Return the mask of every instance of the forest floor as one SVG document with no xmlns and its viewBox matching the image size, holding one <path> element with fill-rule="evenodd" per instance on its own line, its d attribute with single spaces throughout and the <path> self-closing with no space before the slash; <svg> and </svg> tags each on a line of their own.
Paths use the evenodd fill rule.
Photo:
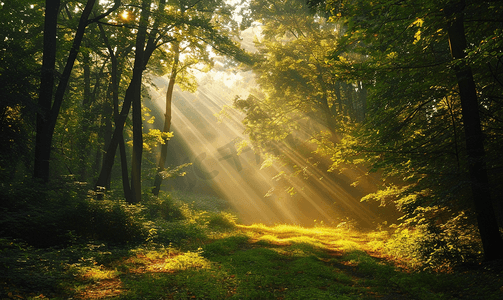
<svg viewBox="0 0 503 300">
<path fill-rule="evenodd" d="M 256 224 L 249 226 L 239 225 L 229 230 L 215 232 L 205 240 L 187 239 L 185 246 L 158 245 L 152 244 L 141 247 L 112 247 L 101 244 L 88 244 L 56 249 L 34 249 L 9 240 L 0 240 L 0 264 L 3 274 L 0 278 L 0 299 L 485 299 L 503 299 L 503 275 L 488 265 L 479 265 L 461 270 L 439 273 L 413 271 L 404 264 L 375 250 L 375 245 L 382 237 L 377 233 L 362 233 L 352 229 L 319 227 L 309 229 L 297 226 L 282 225 L 270 226 Z"/>
</svg>

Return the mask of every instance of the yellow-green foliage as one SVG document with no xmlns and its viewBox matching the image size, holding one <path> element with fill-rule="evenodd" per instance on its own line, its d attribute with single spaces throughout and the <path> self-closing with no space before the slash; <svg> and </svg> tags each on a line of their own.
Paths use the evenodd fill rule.
<svg viewBox="0 0 503 300">
<path fill-rule="evenodd" d="M 243 230 L 256 242 L 265 242 L 270 244 L 279 245 L 306 244 L 319 249 L 342 251 L 362 250 L 369 248 L 367 244 L 370 240 L 365 233 L 353 231 L 349 231 L 343 228 L 323 227 L 305 228 L 300 226 L 290 225 L 278 225 L 269 227 L 263 224 L 255 224 L 248 226 L 238 225 L 237 227 Z"/>
<path fill-rule="evenodd" d="M 230 213 L 226 212 L 220 212 L 222 213 L 214 214 L 210 214 L 209 219 L 208 217 L 207 225 L 209 228 L 226 229 L 232 229 L 236 227 L 236 223 L 237 219 L 236 216 Z"/>
<path fill-rule="evenodd" d="M 472 261 L 480 258 L 482 251 L 480 247 L 480 242 L 476 229 L 474 225 L 467 224 L 465 215 L 461 212 L 459 215 L 449 220 L 445 223 L 436 225 L 432 224 L 424 224 L 413 227 L 399 227 L 395 231 L 383 246 L 385 252 L 392 256 L 404 259 L 408 262 L 410 266 L 423 269 L 449 269 L 460 263 Z"/>
<path fill-rule="evenodd" d="M 78 266 L 74 266 L 74 268 L 79 277 L 80 277 L 85 280 L 96 281 L 107 279 L 111 279 L 114 278 L 119 275 L 119 271 L 107 269 L 102 266 L 98 266 L 94 265 L 95 266 L 86 266 L 82 267 Z"/>
<path fill-rule="evenodd" d="M 179 255 L 174 256 L 166 259 L 165 263 L 164 268 L 171 271 L 184 270 L 191 268 L 208 268 L 211 266 L 211 262 L 207 259 L 202 256 L 201 257 L 202 251 L 201 247 L 195 252 L 188 251 Z"/>
</svg>

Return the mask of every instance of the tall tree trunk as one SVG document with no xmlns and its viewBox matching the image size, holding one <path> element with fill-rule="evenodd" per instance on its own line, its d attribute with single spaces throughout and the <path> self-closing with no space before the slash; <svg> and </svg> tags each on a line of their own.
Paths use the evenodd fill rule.
<svg viewBox="0 0 503 300">
<path fill-rule="evenodd" d="M 484 252 L 484 256 L 485 260 L 493 260 L 503 258 L 503 240 L 500 234 L 495 213 L 492 202 L 490 192 L 490 187 L 485 160 L 485 151 L 483 141 L 484 140 L 479 113 L 479 106 L 477 97 L 476 88 L 471 68 L 463 62 L 459 62 L 455 68 L 459 89 L 462 111 L 462 116 L 465 133 L 465 139 L 467 151 L 469 171 L 471 182 L 472 195 Z M 447 17 L 451 19 L 448 29 L 448 34 L 451 54 L 454 59 L 462 60 L 465 56 L 464 50 L 468 47 L 464 30 L 463 16 L 463 12 L 465 4 L 463 0 L 457 2 L 452 6 L 446 9 Z"/>
<path fill-rule="evenodd" d="M 109 115 L 113 112 L 115 126 L 117 128 L 120 121 L 119 106 L 119 78 L 121 77 L 121 73 L 119 70 L 119 65 L 117 56 L 111 46 L 107 36 L 101 24 L 98 24 L 100 31 L 109 52 L 111 61 L 111 82 L 109 88 L 110 92 L 108 97 L 112 99 L 112 103 L 108 107 Z M 134 201 L 131 197 L 131 192 L 129 184 L 129 179 L 125 146 L 124 140 L 123 136 L 117 136 L 117 142 L 119 147 L 120 153 L 121 171 L 124 196 L 127 202 L 130 203 Z M 105 137 L 105 145 L 104 149 L 109 149 L 112 138 L 112 129 L 110 120 L 107 118 L 107 131 Z M 110 170 L 113 165 L 117 145 L 115 148 L 109 151 L 114 154 L 111 160 L 107 160 L 103 159 L 103 165 L 109 162 L 111 163 Z M 102 186 L 109 189 L 111 176 L 110 172 L 106 178 L 106 182 Z M 124 114 L 127 116 L 128 113 Z M 129 107 L 127 111 L 129 112 Z"/>
<path fill-rule="evenodd" d="M 326 126 L 329 131 L 331 135 L 331 141 L 336 144 L 338 141 L 336 130 L 337 125 L 336 121 L 335 116 L 329 106 L 328 101 L 328 94 L 325 82 L 323 76 L 323 72 L 321 66 L 317 64 L 316 66 L 317 70 L 317 80 L 320 87 L 322 91 L 322 96 L 319 103 L 326 119 Z"/>
<path fill-rule="evenodd" d="M 175 41 L 173 44 L 174 59 L 172 67 L 172 71 L 170 77 L 166 94 L 166 103 L 164 124 L 163 131 L 165 133 L 169 132 L 170 130 L 172 116 L 172 112 L 171 108 L 173 91 L 176 79 L 180 53 L 179 42 Z M 165 162 L 166 162 L 168 145 L 168 140 L 165 140 L 165 142 L 161 147 L 161 152 L 157 168 L 157 171 L 154 182 L 154 187 L 152 193 L 156 196 L 158 196 L 162 181 L 162 177 L 160 173 L 164 170 Z"/>
<path fill-rule="evenodd" d="M 147 61 L 144 56 L 148 22 L 150 15 L 150 0 L 144 0 L 142 6 L 142 10 L 135 45 L 135 59 L 133 67 L 133 73 L 132 78 L 125 95 L 123 106 L 115 124 L 114 132 L 109 146 L 106 151 L 105 156 L 100 174 L 94 188 L 105 186 L 111 173 L 117 147 L 122 140 L 123 143 L 123 130 L 126 119 L 129 113 L 130 108 L 134 105 L 133 114 L 135 110 L 140 114 L 140 134 L 141 132 L 141 89 L 143 72 Z M 141 149 L 139 155 L 140 163 L 138 166 L 138 150 L 135 151 L 135 145 L 133 145 L 133 163 L 132 179 L 131 193 L 125 191 L 127 201 L 131 203 L 136 203 L 141 201 L 141 178 L 140 174 L 141 168 Z M 133 119 L 133 126 L 136 126 L 138 131 L 138 125 Z M 142 141 L 140 146 L 136 145 L 138 148 L 143 146 Z M 138 143 L 138 138 L 134 142 Z M 138 104 L 140 108 L 137 108 Z"/>
<path fill-rule="evenodd" d="M 51 108 L 51 98 L 47 98 L 48 93 L 44 92 L 43 98 L 38 100 L 42 104 L 41 109 L 44 114 L 44 121 L 39 123 L 37 120 L 37 133 L 35 151 L 35 164 L 34 177 L 42 179 L 45 183 L 49 181 L 50 156 L 53 136 L 56 123 L 74 64 L 78 54 L 88 21 L 88 19 L 96 0 L 88 0 L 81 15 L 76 33 L 68 57 L 67 61 L 54 96 L 54 102 Z M 51 2 L 56 2 L 59 9 L 59 1 L 47 1 L 46 7 L 49 7 L 51 12 L 47 11 L 54 20 L 47 20 L 48 13 L 46 16 L 46 22 L 50 22 L 46 32 L 50 37 L 48 37 L 48 48 L 53 47 L 54 55 L 56 50 L 55 44 L 56 34 L 56 30 L 55 23 L 57 19 L 57 11 L 54 15 L 55 5 Z M 44 91 L 49 88 L 49 83 L 45 82 L 43 86 Z M 50 67 L 49 63 L 52 63 L 52 54 L 47 54 L 51 56 L 47 67 Z M 47 80 L 52 82 L 52 86 L 54 82 L 52 79 Z M 51 71 L 54 72 L 54 66 Z"/>
<path fill-rule="evenodd" d="M 90 57 L 88 53 L 82 53 L 83 57 L 83 76 L 84 80 L 82 108 L 83 113 L 82 115 L 81 128 L 81 132 L 78 138 L 78 148 L 79 154 L 80 168 L 79 173 L 81 181 L 85 181 L 87 177 L 87 158 L 89 154 L 88 152 L 89 132 L 88 134 L 91 114 L 90 110 L 91 106 L 91 102 L 94 102 L 91 98 L 91 69 L 90 67 L 91 61 Z"/>
<path fill-rule="evenodd" d="M 141 42 L 137 39 L 136 49 L 135 66 L 138 60 L 138 66 L 141 66 L 141 70 L 139 73 L 139 81 L 135 82 L 134 90 L 132 101 L 132 113 L 133 135 L 133 147 L 131 165 L 132 165 L 131 176 L 131 190 L 132 200 L 135 204 L 141 202 L 141 169 L 143 146 L 143 136 L 141 104 L 141 95 L 142 73 L 148 59 L 145 55 L 145 44 L 147 29 L 149 23 L 151 0 L 144 0 L 142 4 L 142 11 L 139 26 L 138 35 L 142 34 Z"/>
<path fill-rule="evenodd" d="M 141 100 L 141 81 L 140 86 L 135 89 L 135 94 L 132 101 L 132 115 L 133 137 L 133 145 L 131 165 L 132 165 L 131 174 L 131 192 L 133 199 L 133 203 L 139 203 L 141 200 L 141 169 L 143 146 L 142 123 Z"/>
<path fill-rule="evenodd" d="M 46 0 L 44 28 L 43 57 L 38 104 L 39 104 L 40 111 L 37 115 L 35 150 L 34 167 L 34 178 L 38 178 L 45 182 L 49 182 L 49 164 L 51 144 L 49 137 L 48 130 L 49 116 L 51 108 L 53 93 L 55 69 L 57 32 L 57 21 L 60 4 L 60 0 Z"/>
<path fill-rule="evenodd" d="M 115 105 L 115 97 L 119 95 L 114 95 L 113 87 L 113 83 L 111 83 L 115 80 L 111 78 L 107 92 L 106 100 L 103 104 L 102 115 L 102 121 L 100 133 L 102 137 L 103 141 L 103 149 L 98 149 L 99 155 L 99 162 L 97 166 L 96 170 L 101 170 L 105 162 L 105 154 L 111 142 L 113 133 L 113 123 L 115 123 L 119 113 L 116 113 L 114 109 Z M 110 179 L 102 186 L 109 190 L 110 187 Z M 112 69 L 114 67 L 112 62 Z M 113 76 L 113 70 L 111 76 Z"/>
</svg>

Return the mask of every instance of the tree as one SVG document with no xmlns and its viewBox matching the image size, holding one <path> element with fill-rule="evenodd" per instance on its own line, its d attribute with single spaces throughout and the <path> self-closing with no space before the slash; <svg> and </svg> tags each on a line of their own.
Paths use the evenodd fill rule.
<svg viewBox="0 0 503 300">
<path fill-rule="evenodd" d="M 37 130 L 34 169 L 34 177 L 39 178 L 46 182 L 49 180 L 49 170 L 50 148 L 52 142 L 50 128 L 50 111 L 52 103 L 55 72 L 56 52 L 57 22 L 59 11 L 60 1 L 46 1 L 44 29 L 44 38 L 42 70 L 41 76 L 39 98 L 38 103 L 42 112 L 37 115 Z"/>
<path fill-rule="evenodd" d="M 479 114 L 479 102 L 477 96 L 477 91 L 473 76 L 471 67 L 462 61 L 455 68 L 456 77 L 458 82 L 464 129 L 469 173 L 470 173 L 471 185 L 478 225 L 482 240 L 485 260 L 493 260 L 503 258 L 503 239 L 500 234 L 494 208 L 492 204 L 489 179 L 488 177 L 483 134 Z M 451 3 L 445 8 L 446 16 L 449 20 L 448 29 L 448 36 L 451 54 L 454 60 L 461 60 L 466 57 L 465 51 L 468 47 L 464 27 L 464 10 L 466 5 L 464 0 Z"/>
<path fill-rule="evenodd" d="M 49 182 L 49 171 L 52 140 L 57 120 L 73 67 L 79 51 L 86 27 L 90 24 L 105 17 L 118 8 L 120 2 L 116 1 L 114 5 L 104 13 L 99 15 L 93 19 L 89 19 L 96 0 L 91 0 L 87 1 L 80 17 L 71 48 L 63 71 L 53 97 L 55 66 L 56 49 L 57 24 L 60 2 L 47 0 L 46 3 L 46 12 L 44 26 L 44 39 L 43 62 L 40 85 L 39 100 L 40 112 L 37 117 L 37 132 L 35 144 L 34 177 L 40 179 L 45 182 Z"/>
<path fill-rule="evenodd" d="M 500 127 L 500 120 L 486 118 L 485 123 L 479 122 L 478 112 L 487 109 L 487 115 L 499 114 L 501 110 L 494 105 L 480 105 L 477 96 L 492 104 L 496 99 L 491 93 L 501 88 L 488 67 L 500 55 L 496 52 L 488 55 L 476 54 L 486 39 L 491 38 L 497 27 L 493 21 L 484 17 L 495 7 L 490 1 L 477 3 L 425 1 L 419 4 L 405 1 L 327 1 L 334 20 L 344 23 L 347 29 L 345 39 L 332 55 L 334 64 L 340 75 L 368 82 L 369 94 L 367 120 L 333 150 L 333 162 L 345 161 L 350 154 L 372 164 L 374 169 L 383 170 L 388 181 L 383 183 L 381 192 L 368 198 L 391 199 L 403 211 L 409 224 L 427 224 L 431 228 L 438 228 L 464 212 L 473 212 L 478 223 L 486 260 L 501 258 L 503 247 L 495 217 L 495 211 L 489 194 L 491 189 L 484 162 L 491 161 L 493 166 L 502 163 L 498 157 L 487 158 L 484 149 L 498 140 L 500 135 L 493 128 Z M 357 61 L 344 53 L 360 53 L 366 59 Z M 492 136 L 493 140 L 484 142 L 481 138 L 484 134 Z M 477 70 L 478 86 L 470 70 Z M 502 10 L 496 10 L 496 19 L 500 18 Z M 487 93 L 486 85 L 492 86 L 492 91 Z M 470 186 L 473 192 L 466 191 Z"/>
<path fill-rule="evenodd" d="M 178 41 L 173 42 L 173 58 L 172 69 L 166 93 L 166 97 L 165 118 L 164 122 L 163 133 L 166 133 L 170 132 L 172 114 L 171 109 L 173 91 L 177 75 L 180 55 L 180 46 Z M 164 171 L 164 167 L 166 162 L 167 154 L 168 141 L 166 140 L 161 147 L 161 151 L 158 164 L 154 182 L 153 195 L 158 196 L 162 181 L 162 177 L 161 172 Z"/>
<path fill-rule="evenodd" d="M 171 44 L 170 55 L 164 55 L 172 61 L 170 75 L 166 95 L 166 105 L 164 119 L 164 126 L 162 132 L 164 143 L 162 143 L 154 181 L 153 194 L 157 196 L 159 192 L 163 178 L 167 154 L 170 127 L 172 118 L 171 105 L 175 83 L 184 90 L 195 92 L 198 86 L 193 82 L 194 78 L 190 73 L 190 69 L 197 68 L 207 71 L 211 66 L 210 52 L 207 47 L 208 43 L 212 43 L 211 39 L 206 41 L 207 33 L 204 32 L 204 28 L 200 28 L 193 26 L 186 28 L 181 26 L 175 30 L 176 39 Z M 182 1 L 179 7 L 182 18 L 188 18 L 184 15 L 198 14 L 198 11 L 192 11 L 191 5 L 187 5 Z M 230 15 L 227 12 L 227 17 L 223 14 L 218 15 L 219 23 L 224 23 L 229 22 Z M 151 71 L 157 75 L 164 75 L 164 68 L 155 68 Z M 222 46 L 222 42 L 214 41 L 216 46 Z M 180 55 L 184 53 L 184 58 L 181 62 Z M 226 25 L 232 28 L 232 24 Z M 201 11 L 206 11 L 206 8 Z M 240 52 L 235 53 L 240 55 Z"/>
<path fill-rule="evenodd" d="M 107 48 L 110 59 L 110 80 L 108 88 L 107 99 L 104 104 L 103 117 L 104 121 L 103 124 L 104 137 L 103 135 L 104 143 L 103 148 L 106 152 L 112 141 L 117 142 L 120 150 L 120 156 L 122 176 L 122 184 L 125 197 L 131 202 L 129 198 L 131 194 L 130 188 L 125 145 L 123 136 L 117 135 L 115 139 L 111 139 L 114 133 L 112 129 L 112 122 L 110 115 L 114 116 L 113 120 L 116 128 L 123 126 L 125 119 L 120 116 L 127 115 L 119 113 L 119 88 L 122 75 L 125 71 L 124 68 L 129 54 L 132 50 L 134 44 L 130 42 L 130 45 L 125 46 L 128 40 L 126 36 L 120 30 L 111 35 L 119 38 L 115 44 L 122 44 L 123 48 L 119 50 L 115 51 L 102 25 L 103 24 L 99 24 L 100 32 L 102 38 Z M 111 177 L 108 173 L 108 177 L 104 179 L 102 186 L 106 188 L 110 188 L 110 183 Z M 109 159 L 103 158 L 103 164 L 111 162 L 113 165 L 113 159 Z M 111 151 L 115 152 L 117 146 Z M 98 153 L 103 152 L 99 148 Z M 126 108 L 128 104 L 125 102 Z"/>
<path fill-rule="evenodd" d="M 168 43 L 175 41 L 175 29 L 179 27 L 189 28 L 183 31 L 186 32 L 192 30 L 198 34 L 193 36 L 207 45 L 211 45 L 216 51 L 240 58 L 247 58 L 227 34 L 227 29 L 218 27 L 213 19 L 216 12 L 222 13 L 230 10 L 221 2 L 209 2 L 191 1 L 166 5 L 164 1 L 160 1 L 153 12 L 150 12 L 151 5 L 142 6 L 140 14 L 145 19 L 141 19 L 136 36 L 135 57 L 135 65 L 132 78 L 128 88 L 118 122 L 114 130 L 114 134 L 106 152 L 104 162 L 95 187 L 104 186 L 110 176 L 117 146 L 121 137 L 125 121 L 129 113 L 129 106 L 133 106 L 133 151 L 131 179 L 131 202 L 139 202 L 141 198 L 141 163 L 143 146 L 141 114 L 141 97 L 142 71 L 147 67 L 149 60 L 157 49 Z M 142 22 L 151 22 L 151 26 L 141 27 Z M 184 13 L 179 13 L 178 7 L 184 7 Z M 145 38 L 138 36 L 145 34 Z M 187 11 L 193 11 L 190 15 Z"/>
<path fill-rule="evenodd" d="M 25 168 L 31 170 L 33 161 L 31 155 L 33 150 L 30 131 L 31 132 L 35 125 L 36 105 L 33 100 L 37 93 L 40 77 L 40 63 L 37 58 L 42 47 L 43 39 L 40 27 L 33 24 L 43 24 L 43 15 L 42 10 L 43 4 L 39 1 L 11 1 L 0 4 L 0 87 L 0 99 L 0 150 L 0 179 L 8 181 L 13 179 L 19 169 Z"/>
<path fill-rule="evenodd" d="M 326 159 L 322 157 L 325 148 L 331 149 L 338 140 L 340 133 L 344 131 L 348 122 L 355 121 L 364 116 L 364 105 L 359 105 L 365 98 L 365 89 L 359 80 L 341 80 L 333 70 L 332 64 L 327 58 L 340 41 L 341 29 L 338 24 L 328 23 L 326 18 L 312 13 L 303 1 L 289 1 L 281 3 L 267 0 L 251 2 L 250 8 L 253 12 L 252 17 L 259 22 L 262 35 L 256 45 L 258 49 L 256 60 L 253 70 L 256 75 L 261 90 L 245 99 L 236 98 L 235 107 L 246 113 L 244 124 L 251 141 L 257 150 L 271 154 L 279 154 L 278 148 L 289 149 L 305 156 L 300 164 L 287 157 L 293 153 L 283 155 L 283 159 L 293 166 L 293 174 L 301 174 L 306 167 L 304 162 L 308 161 L 309 168 L 323 172 L 327 171 Z"/>
<path fill-rule="evenodd" d="M 366 116 L 366 83 L 361 78 L 344 76 L 334 69 L 334 62 L 328 58 L 339 45 L 341 38 L 344 34 L 344 29 L 339 23 L 330 23 L 324 15 L 312 13 L 303 1 L 256 1 L 250 2 L 251 17 L 258 23 L 257 28 L 260 32 L 255 45 L 257 50 L 253 69 L 259 88 L 245 98 L 237 97 L 233 107 L 245 113 L 243 123 L 253 148 L 265 158 L 262 167 L 273 166 L 278 167 L 278 174 L 272 178 L 276 186 L 264 196 L 280 196 L 302 197 L 304 186 L 320 192 L 322 199 L 339 204 L 341 215 L 344 210 L 346 217 L 356 221 L 360 226 L 368 226 L 382 217 L 391 220 L 396 216 L 390 214 L 384 217 L 384 212 L 389 212 L 394 209 L 379 209 L 375 203 L 358 203 L 368 185 L 363 170 L 349 170 L 347 166 L 332 169 L 330 158 L 341 137 Z M 376 219 L 368 219 L 356 212 L 360 209 L 371 211 Z M 363 185 L 357 187 L 350 185 L 359 176 Z M 362 59 L 358 53 L 347 53 L 353 59 Z M 334 192 L 341 189 L 352 197 L 342 197 L 342 193 Z"/>
<path fill-rule="evenodd" d="M 131 180 L 131 185 L 125 188 L 125 196 L 127 201 L 131 203 L 136 203 L 140 201 L 141 197 L 141 157 L 142 145 L 141 124 L 141 91 L 143 72 L 150 55 L 156 47 L 154 43 L 155 39 L 152 37 L 146 48 L 145 44 L 147 41 L 147 29 L 150 16 L 151 2 L 147 0 L 142 2 L 141 12 L 136 36 L 133 72 L 131 80 L 125 94 L 123 106 L 119 115 L 116 119 L 114 132 L 106 153 L 101 171 L 95 187 L 105 187 L 111 172 L 117 147 L 123 140 L 122 133 L 126 119 L 129 113 L 130 108 L 133 107 L 134 114 L 133 129 L 136 125 L 136 139 L 133 148 L 133 152 Z M 140 119 L 138 122 L 138 114 Z"/>
</svg>

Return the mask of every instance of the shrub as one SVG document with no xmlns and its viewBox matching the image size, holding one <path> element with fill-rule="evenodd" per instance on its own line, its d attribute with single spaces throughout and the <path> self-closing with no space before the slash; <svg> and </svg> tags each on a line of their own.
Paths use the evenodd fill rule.
<svg viewBox="0 0 503 300">
<path fill-rule="evenodd" d="M 435 224 L 429 223 L 415 226 L 414 228 L 398 228 L 386 245 L 387 251 L 392 255 L 407 259 L 413 267 L 417 267 L 421 269 L 450 269 L 461 264 L 475 261 L 480 259 L 482 252 L 480 240 L 475 226 L 468 223 L 465 215 L 461 212 L 458 216 L 451 219 L 447 222 L 443 224 Z"/>
<path fill-rule="evenodd" d="M 90 239 L 120 244 L 133 243 L 139 243 L 143 242 L 147 239 L 149 230 L 148 223 L 144 216 L 144 207 L 141 205 L 135 205 L 129 204 L 122 200 L 107 200 L 97 201 L 92 199 L 81 202 L 79 206 L 74 211 L 74 215 L 71 221 L 76 234 L 85 238 Z"/>
<path fill-rule="evenodd" d="M 203 229 L 200 225 L 186 221 L 168 222 L 161 220 L 157 220 L 153 229 L 154 233 L 152 239 L 153 242 L 166 245 L 171 244 L 177 246 L 185 246 L 188 242 L 196 240 L 204 240 L 206 236 Z"/>
<path fill-rule="evenodd" d="M 15 183 L 0 186 L 0 192 L 4 198 L 0 208 L 2 212 L 0 218 L 0 236 L 23 240 L 29 244 L 38 247 L 46 247 L 69 244 L 81 238 L 121 244 L 143 242 L 148 235 L 148 228 L 141 205 L 131 205 L 119 200 L 108 200 L 98 201 L 88 198 L 84 184 L 72 181 L 72 178 L 65 178 L 47 186 L 40 185 L 31 181 Z"/>
<path fill-rule="evenodd" d="M 162 193 L 161 192 L 159 197 L 156 197 L 150 194 L 144 194 L 143 199 L 144 200 L 143 204 L 146 208 L 146 211 L 150 219 L 154 220 L 160 218 L 166 221 L 176 221 L 185 219 L 184 213 L 180 207 L 180 203 L 178 203 L 169 195 Z"/>
<path fill-rule="evenodd" d="M 209 228 L 224 229 L 222 230 L 234 229 L 236 226 L 236 219 L 237 219 L 233 214 L 226 212 L 221 212 L 217 214 L 210 214 L 208 218 L 207 225 Z"/>
<path fill-rule="evenodd" d="M 2 213 L 0 217 L 1 236 L 17 239 L 21 239 L 32 245 L 39 247 L 46 247 L 71 242 L 74 237 L 68 221 L 74 214 L 74 210 L 78 203 L 85 200 L 85 192 L 82 192 L 82 185 L 65 180 L 61 180 L 48 187 L 33 181 L 19 182 L 1 186 L 0 194 L 3 194 L 3 201 L 1 205 Z"/>
</svg>

